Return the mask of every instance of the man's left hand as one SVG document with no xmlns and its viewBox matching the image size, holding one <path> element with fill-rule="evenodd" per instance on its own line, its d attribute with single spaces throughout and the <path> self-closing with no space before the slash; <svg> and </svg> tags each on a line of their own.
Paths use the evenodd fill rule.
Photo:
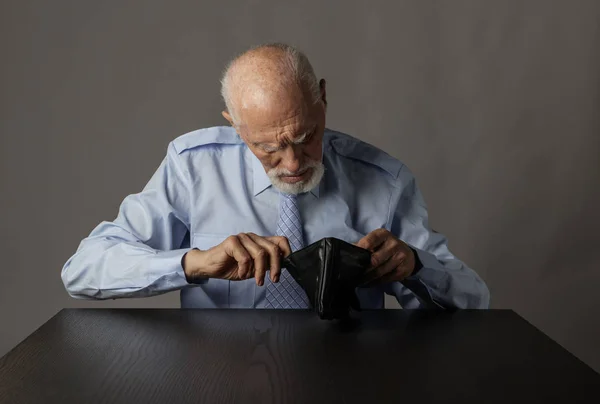
<svg viewBox="0 0 600 404">
<path fill-rule="evenodd" d="M 401 281 L 412 274 L 415 268 L 415 255 L 412 249 L 405 243 L 397 238 L 390 232 L 384 228 L 380 228 L 371 232 L 354 244 L 370 251 L 371 251 L 371 267 L 366 274 L 366 279 L 368 284 L 377 283 L 387 283 L 397 281 Z"/>
</svg>

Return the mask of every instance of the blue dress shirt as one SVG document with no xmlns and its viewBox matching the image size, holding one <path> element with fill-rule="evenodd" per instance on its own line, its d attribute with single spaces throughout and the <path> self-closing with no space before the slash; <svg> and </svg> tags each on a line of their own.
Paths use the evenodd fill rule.
<svg viewBox="0 0 600 404">
<path fill-rule="evenodd" d="M 166 157 L 143 190 L 124 199 L 115 221 L 103 221 L 80 244 L 76 252 L 64 265 L 61 276 L 68 293 L 74 298 L 101 299 L 150 296 L 180 289 L 182 308 L 264 308 L 266 288 L 257 286 L 254 279 L 239 281 L 208 279 L 198 285 L 188 284 L 182 266 L 182 257 L 193 247 L 206 250 L 222 242 L 229 236 L 244 232 L 253 232 L 262 236 L 275 235 L 278 215 L 278 195 L 259 161 L 231 127 L 214 127 L 190 132 L 169 143 Z M 384 292 L 395 296 L 403 308 L 420 308 L 431 302 L 444 307 L 463 308 L 489 308 L 489 291 L 482 279 L 449 251 L 445 237 L 429 228 L 426 206 L 412 173 L 404 164 L 375 147 L 343 133 L 325 129 L 323 141 L 323 160 L 326 170 L 320 185 L 312 191 L 298 196 L 307 245 L 325 237 L 335 237 L 353 243 L 377 228 L 386 228 L 416 251 L 423 268 L 402 283 L 395 282 L 375 287 L 356 289 L 362 308 L 384 308 Z"/>
</svg>

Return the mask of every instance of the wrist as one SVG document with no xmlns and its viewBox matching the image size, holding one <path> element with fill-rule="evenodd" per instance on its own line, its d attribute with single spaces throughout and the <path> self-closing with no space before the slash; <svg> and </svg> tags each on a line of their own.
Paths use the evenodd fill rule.
<svg viewBox="0 0 600 404">
<path fill-rule="evenodd" d="M 202 274 L 201 267 L 199 264 L 201 261 L 201 257 L 202 251 L 197 248 L 193 248 L 184 255 L 182 259 L 182 266 L 185 276 L 187 282 L 191 284 L 196 283 L 200 280 L 206 278 L 206 274 Z"/>
</svg>

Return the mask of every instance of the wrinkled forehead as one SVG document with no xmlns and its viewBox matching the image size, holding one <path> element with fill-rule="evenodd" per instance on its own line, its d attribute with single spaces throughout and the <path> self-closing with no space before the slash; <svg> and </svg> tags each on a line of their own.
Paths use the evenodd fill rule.
<svg viewBox="0 0 600 404">
<path fill-rule="evenodd" d="M 264 130 L 252 132 L 247 130 L 244 135 L 248 141 L 255 145 L 262 144 L 272 144 L 276 145 L 288 143 L 302 143 L 317 129 L 317 124 L 311 124 L 307 122 L 306 123 L 292 127 L 278 128 L 265 128 Z"/>
<path fill-rule="evenodd" d="M 240 115 L 240 121 L 238 125 L 238 129 L 243 137 L 254 143 L 279 143 L 285 140 L 290 141 L 296 141 L 310 132 L 318 125 L 318 110 L 307 103 L 302 102 L 295 105 L 272 105 L 268 107 L 265 106 L 245 109 Z"/>
</svg>

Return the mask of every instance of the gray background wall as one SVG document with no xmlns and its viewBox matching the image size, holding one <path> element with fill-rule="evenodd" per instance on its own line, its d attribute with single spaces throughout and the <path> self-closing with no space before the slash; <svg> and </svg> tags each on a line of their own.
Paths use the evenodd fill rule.
<svg viewBox="0 0 600 404">
<path fill-rule="evenodd" d="M 432 226 L 449 237 L 451 250 L 478 271 L 491 287 L 493 308 L 512 308 L 595 369 L 600 370 L 600 260 L 598 252 L 600 147 L 600 1 L 296 1 L 34 1 L 17 0 L 0 2 L 0 79 L 1 189 L 0 356 L 10 349 L 63 307 L 178 307 L 178 293 L 142 300 L 79 302 L 68 297 L 59 278 L 61 266 L 98 222 L 113 219 L 124 196 L 139 191 L 159 164 L 171 139 L 196 128 L 222 124 L 218 77 L 229 57 L 253 44 L 271 40 L 287 41 L 300 47 L 309 55 L 319 75 L 329 80 L 328 126 L 369 141 L 404 161 L 415 173 L 429 205 Z"/>
</svg>

